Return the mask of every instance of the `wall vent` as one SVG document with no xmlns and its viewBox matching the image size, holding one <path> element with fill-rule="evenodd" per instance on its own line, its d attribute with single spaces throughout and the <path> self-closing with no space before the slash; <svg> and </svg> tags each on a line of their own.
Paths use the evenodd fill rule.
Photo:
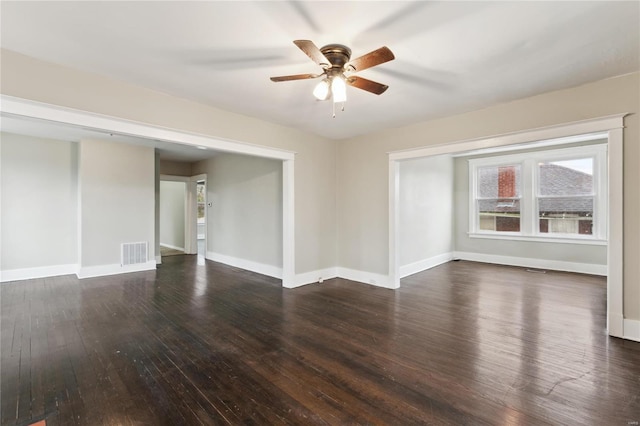
<svg viewBox="0 0 640 426">
<path fill-rule="evenodd" d="M 121 265 L 123 266 L 135 264 L 142 264 L 147 262 L 148 242 L 138 242 L 136 243 L 125 243 L 121 244 Z"/>
</svg>

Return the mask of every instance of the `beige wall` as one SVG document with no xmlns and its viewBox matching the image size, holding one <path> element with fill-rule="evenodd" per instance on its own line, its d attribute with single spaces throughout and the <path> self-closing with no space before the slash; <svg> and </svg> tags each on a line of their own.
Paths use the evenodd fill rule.
<svg viewBox="0 0 640 426">
<path fill-rule="evenodd" d="M 160 160 L 159 167 L 159 173 L 162 175 L 181 176 L 185 177 L 189 177 L 193 176 L 192 171 L 192 163 L 188 162 L 182 162 L 166 160 Z"/>
<path fill-rule="evenodd" d="M 335 193 L 336 181 L 335 158 L 336 142 L 290 128 L 249 117 L 224 111 L 183 99 L 109 79 L 104 77 L 37 60 L 6 50 L 1 50 L 0 90 L 3 94 L 107 115 L 174 129 L 207 135 L 217 138 L 244 142 L 292 151 L 296 152 L 295 161 L 295 273 L 301 273 L 336 266 L 336 240 Z"/>
<path fill-rule="evenodd" d="M 80 268 L 120 264 L 121 243 L 149 242 L 149 259 L 154 259 L 155 235 L 154 213 L 155 205 L 155 154 L 152 148 L 122 144 L 97 140 L 82 140 L 80 144 L 79 168 L 81 221 L 80 226 Z"/>
<path fill-rule="evenodd" d="M 624 217 L 624 258 L 624 313 L 626 318 L 640 319 L 640 223 L 640 159 L 639 125 L 640 99 L 640 73 L 635 73 L 573 88 L 544 94 L 480 110 L 359 137 L 338 144 L 337 169 L 339 185 L 337 189 L 339 266 L 385 274 L 388 266 L 388 152 L 399 150 L 485 137 L 626 112 L 632 113 L 625 119 L 624 140 Z"/>
<path fill-rule="evenodd" d="M 399 169 L 398 200 L 398 225 L 399 247 L 398 258 L 400 267 L 424 261 L 431 258 L 452 253 L 454 248 L 453 244 L 454 194 L 454 159 L 448 155 L 413 159 L 400 162 Z"/>
<path fill-rule="evenodd" d="M 77 237 L 78 219 L 77 183 L 78 177 L 78 143 L 76 143 L 3 133 L 0 136 L 0 198 L 3 208 L 0 217 L 1 238 L 0 247 L 0 271 L 77 264 L 78 252 L 78 241 Z"/>
<path fill-rule="evenodd" d="M 221 255 L 271 266 L 282 269 L 283 263 L 283 213 L 282 209 L 283 197 L 283 168 L 282 161 L 243 155 L 229 154 L 219 154 L 208 160 L 195 163 L 192 168 L 196 174 L 207 174 L 207 203 L 213 204 L 207 210 L 207 252 L 213 255 Z"/>
</svg>

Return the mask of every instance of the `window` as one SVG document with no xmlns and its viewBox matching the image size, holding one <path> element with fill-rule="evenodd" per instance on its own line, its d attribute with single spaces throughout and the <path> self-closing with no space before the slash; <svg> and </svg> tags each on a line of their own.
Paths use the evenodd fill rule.
<svg viewBox="0 0 640 426">
<path fill-rule="evenodd" d="M 470 193 L 470 236 L 475 237 L 529 239 L 582 240 L 595 243 L 606 240 L 607 185 L 606 158 L 606 144 L 600 144 L 570 148 L 540 151 L 530 153 L 469 159 Z"/>
<path fill-rule="evenodd" d="M 477 172 L 477 192 L 478 224 L 480 230 L 504 232 L 520 232 L 521 226 L 520 204 L 521 184 L 521 164 L 511 164 L 509 165 L 478 167 Z"/>
<path fill-rule="evenodd" d="M 205 223 L 205 204 L 206 200 L 205 189 L 205 181 L 198 181 L 196 188 L 197 210 L 197 224 Z"/>
<path fill-rule="evenodd" d="M 538 163 L 537 168 L 538 177 L 537 194 L 537 215 L 539 219 L 539 233 L 546 233 L 593 235 L 593 217 L 595 189 L 593 179 L 593 158 L 588 157 L 562 161 L 548 161 Z"/>
</svg>

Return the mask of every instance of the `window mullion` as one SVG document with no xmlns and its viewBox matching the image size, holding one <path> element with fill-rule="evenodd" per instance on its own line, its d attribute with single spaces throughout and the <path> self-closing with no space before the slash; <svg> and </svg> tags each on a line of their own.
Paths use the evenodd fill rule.
<svg viewBox="0 0 640 426">
<path fill-rule="evenodd" d="M 522 166 L 522 195 L 521 204 L 522 234 L 525 235 L 534 235 L 537 233 L 536 218 L 537 199 L 535 169 L 536 160 L 528 158 L 523 161 Z"/>
<path fill-rule="evenodd" d="M 608 239 L 607 218 L 609 213 L 608 210 L 608 183 L 606 178 L 608 175 L 608 166 L 607 161 L 608 153 L 605 146 L 595 155 L 594 179 L 594 190 L 595 194 L 594 199 L 594 210 L 596 217 L 593 223 L 596 229 L 595 228 L 594 236 L 601 239 Z"/>
<path fill-rule="evenodd" d="M 468 162 L 469 178 L 469 204 L 468 209 L 469 213 L 469 223 L 468 227 L 469 231 L 473 233 L 478 232 L 479 228 L 478 221 L 479 211 L 477 199 L 477 167 L 473 166 L 471 162 Z"/>
</svg>

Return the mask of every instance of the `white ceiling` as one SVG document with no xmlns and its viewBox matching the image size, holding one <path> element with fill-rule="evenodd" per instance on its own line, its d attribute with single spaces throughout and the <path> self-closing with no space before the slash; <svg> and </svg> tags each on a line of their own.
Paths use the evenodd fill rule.
<svg viewBox="0 0 640 426">
<path fill-rule="evenodd" d="M 336 139 L 344 138 L 485 107 L 499 103 L 640 70 L 640 2 L 622 2 L 524 2 L 324 1 L 96 2 L 16 2 L 4 0 L 1 4 L 1 47 L 36 58 L 95 73 L 228 110 Z M 345 111 L 331 119 L 331 102 L 316 102 L 311 92 L 317 80 L 272 83 L 268 77 L 320 71 L 291 41 L 295 39 L 310 39 L 320 46 L 331 43 L 348 44 L 355 58 L 386 44 L 395 54 L 396 60 L 361 72 L 363 77 L 390 85 L 388 92 L 378 96 L 350 87 Z"/>
</svg>

